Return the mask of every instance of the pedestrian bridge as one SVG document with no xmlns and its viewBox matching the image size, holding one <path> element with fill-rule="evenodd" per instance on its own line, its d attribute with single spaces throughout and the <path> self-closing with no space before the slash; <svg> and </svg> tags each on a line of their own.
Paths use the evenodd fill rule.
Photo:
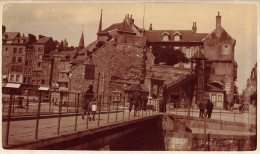
<svg viewBox="0 0 260 154">
<path fill-rule="evenodd" d="M 48 150 L 55 149 L 94 150 L 222 150 L 218 148 L 224 144 L 228 144 L 227 147 L 233 146 L 233 150 L 254 150 L 256 147 L 256 124 L 252 124 L 253 119 L 252 115 L 233 113 L 222 111 L 214 111 L 212 115 L 212 119 L 198 118 L 198 110 L 191 110 L 190 117 L 185 109 L 171 109 L 162 114 L 157 111 L 144 110 L 139 112 L 134 117 L 134 113 L 122 108 L 117 110 L 111 110 L 108 112 L 103 111 L 98 113 L 95 121 L 89 121 L 80 117 L 81 113 L 75 114 L 64 113 L 61 115 L 57 114 L 43 115 L 39 118 L 37 123 L 37 117 L 29 116 L 18 116 L 11 120 L 8 137 L 6 135 L 7 121 L 2 121 L 3 136 L 2 140 L 4 149 L 44 149 Z M 186 143 L 186 139 L 194 141 L 188 143 L 195 143 L 180 149 L 176 145 L 175 141 Z M 38 124 L 37 133 L 36 130 L 36 124 Z M 5 142 L 7 138 L 9 142 Z M 225 142 L 228 138 L 229 142 Z M 196 143 L 202 145 L 194 145 Z"/>
</svg>

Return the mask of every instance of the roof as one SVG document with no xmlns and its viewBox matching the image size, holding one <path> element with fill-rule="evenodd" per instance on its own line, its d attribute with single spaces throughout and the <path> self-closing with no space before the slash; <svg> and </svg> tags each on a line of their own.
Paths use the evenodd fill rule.
<svg viewBox="0 0 260 154">
<path fill-rule="evenodd" d="M 14 40 L 15 38 L 20 36 L 20 33 L 18 32 L 5 32 L 5 34 L 4 32 L 2 36 L 3 36 L 2 38 L 5 40 Z M 4 37 L 5 36 L 6 34 L 7 38 Z"/>
<path fill-rule="evenodd" d="M 199 50 L 197 50 L 191 58 L 192 59 L 204 60 L 208 60 L 207 59 L 203 53 Z"/>
<path fill-rule="evenodd" d="M 36 44 L 43 44 L 47 43 L 51 38 L 52 40 L 52 37 L 44 37 L 42 38 L 37 41 L 36 40 Z"/>
<path fill-rule="evenodd" d="M 121 32 L 135 33 L 135 32 L 131 27 L 126 21 L 124 21 L 121 23 L 112 24 L 112 25 L 105 29 L 100 32 L 97 33 L 100 34 L 106 34 L 110 31 L 114 30 L 123 31 Z M 139 29 L 140 30 L 140 28 L 138 28 L 138 27 L 134 25 L 137 30 Z"/>
<path fill-rule="evenodd" d="M 163 41 L 162 36 L 165 32 L 167 34 L 168 32 L 169 36 L 170 36 L 168 41 L 166 42 L 202 42 L 202 38 L 203 39 L 209 34 L 207 33 L 197 33 L 191 30 L 147 30 L 145 31 L 145 35 L 146 37 L 148 42 L 165 42 L 167 41 Z M 181 37 L 180 41 L 174 41 L 174 34 L 176 34 L 177 33 L 181 35 Z"/>
<path fill-rule="evenodd" d="M 95 48 L 97 43 L 99 42 L 97 40 L 93 42 L 88 45 L 84 48 L 78 51 L 79 55 L 86 53 L 87 51 L 92 52 L 94 48 Z"/>
<path fill-rule="evenodd" d="M 225 92 L 225 90 L 219 88 L 210 84 L 206 84 L 206 91 L 210 91 L 219 92 Z"/>
<path fill-rule="evenodd" d="M 73 50 L 69 51 L 50 51 L 49 55 L 51 56 L 49 57 L 60 56 L 62 57 L 69 56 L 71 61 L 72 57 L 73 59 L 74 57 L 77 53 L 77 51 L 76 50 Z"/>
<path fill-rule="evenodd" d="M 69 63 L 74 64 L 79 64 L 83 62 L 87 59 L 87 56 L 83 55 L 79 55 Z"/>
</svg>

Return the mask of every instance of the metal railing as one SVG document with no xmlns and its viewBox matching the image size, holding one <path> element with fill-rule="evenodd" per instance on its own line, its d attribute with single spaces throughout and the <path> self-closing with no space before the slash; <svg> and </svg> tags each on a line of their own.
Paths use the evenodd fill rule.
<svg viewBox="0 0 260 154">
<path fill-rule="evenodd" d="M 157 99 L 152 100 L 142 99 L 137 99 L 133 101 L 128 97 L 120 97 L 119 101 L 114 101 L 113 96 L 107 96 L 103 95 L 95 96 L 95 102 L 97 109 L 94 111 L 86 110 L 87 114 L 83 116 L 85 110 L 84 105 L 87 101 L 83 99 L 85 94 L 73 92 L 45 91 L 31 90 L 36 95 L 30 95 L 30 91 L 25 95 L 14 95 L 10 94 L 9 97 L 3 97 L 2 111 L 3 119 L 3 129 L 4 146 L 26 142 L 23 140 L 32 141 L 73 132 L 74 131 L 79 131 L 96 128 L 102 126 L 140 118 L 154 115 L 159 113 L 159 103 Z M 20 100 L 23 96 L 22 102 Z M 90 117 L 92 117 L 91 122 Z"/>
</svg>

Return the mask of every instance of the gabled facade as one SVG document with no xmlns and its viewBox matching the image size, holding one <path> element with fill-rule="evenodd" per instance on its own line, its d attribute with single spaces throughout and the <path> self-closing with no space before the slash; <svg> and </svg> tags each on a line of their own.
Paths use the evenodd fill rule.
<svg viewBox="0 0 260 154">
<path fill-rule="evenodd" d="M 216 17 L 216 29 L 207 35 L 203 41 L 204 45 L 204 55 L 209 59 L 208 63 L 206 67 L 209 78 L 208 79 L 208 83 L 215 84 L 219 86 L 222 89 L 226 91 L 227 99 L 228 102 L 231 102 L 236 94 L 236 89 L 235 82 L 237 78 L 237 64 L 234 59 L 235 49 L 236 40 L 231 37 L 227 32 L 221 25 L 221 17 L 218 12 L 218 14 Z"/>
</svg>

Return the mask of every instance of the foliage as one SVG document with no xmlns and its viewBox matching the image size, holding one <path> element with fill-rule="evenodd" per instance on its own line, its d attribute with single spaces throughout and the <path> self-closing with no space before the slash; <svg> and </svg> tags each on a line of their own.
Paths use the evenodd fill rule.
<svg viewBox="0 0 260 154">
<path fill-rule="evenodd" d="M 154 57 L 155 55 L 155 64 L 159 64 L 161 62 L 165 63 L 167 65 L 174 65 L 180 62 L 188 62 L 188 60 L 185 55 L 184 53 L 183 53 L 179 50 L 174 50 L 174 47 L 170 46 L 165 47 L 161 46 L 157 46 L 159 47 L 153 47 L 153 52 L 152 50 Z"/>
</svg>

